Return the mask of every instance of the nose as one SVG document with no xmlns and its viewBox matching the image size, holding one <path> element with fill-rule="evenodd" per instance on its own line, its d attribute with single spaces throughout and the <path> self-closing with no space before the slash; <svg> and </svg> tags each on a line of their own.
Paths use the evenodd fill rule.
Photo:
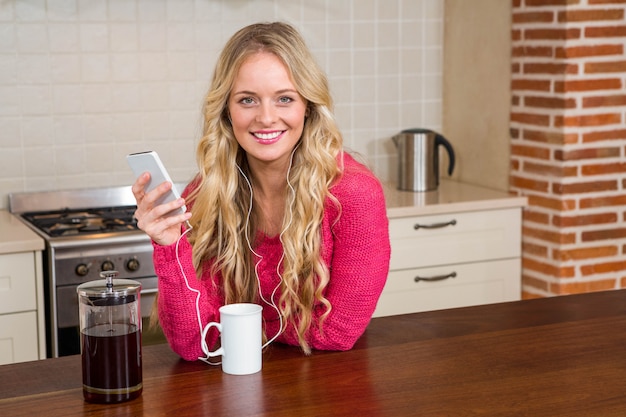
<svg viewBox="0 0 626 417">
<path fill-rule="evenodd" d="M 270 126 L 274 122 L 276 118 L 276 112 L 274 107 L 272 103 L 267 102 L 263 101 L 260 106 L 257 114 L 256 121 L 266 126 Z"/>
</svg>

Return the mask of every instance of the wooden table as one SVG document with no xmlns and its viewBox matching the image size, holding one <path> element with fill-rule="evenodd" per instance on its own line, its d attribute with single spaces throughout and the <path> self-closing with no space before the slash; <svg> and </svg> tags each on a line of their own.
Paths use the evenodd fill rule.
<svg viewBox="0 0 626 417">
<path fill-rule="evenodd" d="M 306 358 L 296 348 L 274 344 L 264 354 L 263 370 L 255 375 L 233 376 L 224 374 L 219 367 L 182 361 L 164 345 L 144 347 L 143 394 L 135 401 L 113 405 L 88 404 L 82 398 L 80 356 L 0 366 L 0 416 L 68 416 L 79 415 L 102 416 L 250 416 L 257 415 L 286 416 L 400 416 L 404 415 L 435 416 L 626 416 L 626 290 L 613 291 L 472 307 L 374 319 L 353 350 L 346 352 L 317 352 Z"/>
</svg>

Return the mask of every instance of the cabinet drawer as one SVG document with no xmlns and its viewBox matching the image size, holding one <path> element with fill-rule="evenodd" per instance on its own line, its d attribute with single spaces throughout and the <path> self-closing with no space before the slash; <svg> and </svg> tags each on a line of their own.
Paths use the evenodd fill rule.
<svg viewBox="0 0 626 417">
<path fill-rule="evenodd" d="M 30 361 L 39 359 L 38 352 L 37 321 L 36 312 L 31 312 L 0 315 L 0 365 L 5 364 L 19 362 Z"/>
<path fill-rule="evenodd" d="M 390 269 L 394 270 L 461 263 L 517 257 L 521 256 L 521 208 L 473 212 L 469 212 L 390 219 L 391 256 Z M 427 228 L 432 225 L 441 227 Z"/>
<path fill-rule="evenodd" d="M 17 253 L 0 255 L 0 314 L 32 310 L 36 310 L 36 290 L 35 257 L 34 252 L 25 252 L 23 253 Z"/>
<path fill-rule="evenodd" d="M 397 271 L 390 272 L 387 282 L 379 300 L 374 316 L 382 316 L 402 314 L 441 309 L 519 300 L 521 296 L 521 262 L 519 258 L 502 260 Z M 457 274 L 455 277 L 434 281 L 415 281 L 415 276 L 426 277 L 446 276 L 453 273 Z"/>
</svg>

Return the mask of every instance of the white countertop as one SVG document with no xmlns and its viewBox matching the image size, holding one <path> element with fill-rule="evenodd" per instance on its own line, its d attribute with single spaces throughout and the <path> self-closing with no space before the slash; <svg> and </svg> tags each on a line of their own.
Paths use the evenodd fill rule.
<svg viewBox="0 0 626 417">
<path fill-rule="evenodd" d="M 32 230 L 12 214 L 5 210 L 0 210 L 0 254 L 12 253 L 43 250 L 45 246 L 44 240 Z"/>
<path fill-rule="evenodd" d="M 446 214 L 446 213 L 508 208 L 523 207 L 527 205 L 527 198 L 511 195 L 505 192 L 449 180 L 441 180 L 437 190 L 425 192 L 399 191 L 395 183 L 387 183 L 383 184 L 389 219 L 419 215 Z"/>
<path fill-rule="evenodd" d="M 523 207 L 527 205 L 527 198 L 514 196 L 504 192 L 448 180 L 441 180 L 437 191 L 421 192 L 402 191 L 397 190 L 395 182 L 383 184 L 388 210 L 389 219 L 419 215 L 446 214 L 445 213 L 508 208 Z M 18 219 L 6 210 L 0 210 L 0 254 L 30 251 L 43 250 L 45 243 L 43 239 Z"/>
</svg>

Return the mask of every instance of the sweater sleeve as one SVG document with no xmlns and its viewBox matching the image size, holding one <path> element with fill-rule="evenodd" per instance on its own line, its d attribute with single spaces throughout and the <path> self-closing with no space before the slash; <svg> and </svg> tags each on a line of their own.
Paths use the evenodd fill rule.
<svg viewBox="0 0 626 417">
<path fill-rule="evenodd" d="M 213 282 L 206 273 L 202 280 L 198 280 L 192 262 L 192 249 L 185 235 L 178 242 L 178 258 L 176 244 L 163 247 L 153 242 L 154 252 L 153 256 L 155 271 L 158 277 L 158 305 L 159 321 L 168 342 L 173 351 L 186 360 L 196 360 L 204 355 L 200 346 L 201 332 L 201 325 L 198 319 L 198 309 L 200 313 L 200 319 L 203 326 L 210 322 L 219 320 L 219 308 L 223 303 L 218 290 L 213 287 Z M 207 338 L 207 344 L 211 349 L 215 343 L 219 333 L 211 329 Z"/>
<path fill-rule="evenodd" d="M 350 350 L 368 325 L 386 281 L 389 269 L 390 249 L 387 212 L 381 183 L 365 168 L 352 161 L 343 178 L 331 191 L 339 201 L 341 206 L 338 212 L 332 203 L 327 204 L 325 216 L 326 227 L 323 232 L 323 248 L 330 272 L 330 280 L 324 295 L 333 308 L 324 322 L 319 327 L 319 320 L 326 310 L 321 303 L 314 310 L 313 325 L 307 340 L 312 348 L 322 350 Z M 296 332 L 288 327 L 278 340 L 294 345 L 298 344 Z M 274 334 L 278 328 L 268 329 L 268 334 Z"/>
</svg>

